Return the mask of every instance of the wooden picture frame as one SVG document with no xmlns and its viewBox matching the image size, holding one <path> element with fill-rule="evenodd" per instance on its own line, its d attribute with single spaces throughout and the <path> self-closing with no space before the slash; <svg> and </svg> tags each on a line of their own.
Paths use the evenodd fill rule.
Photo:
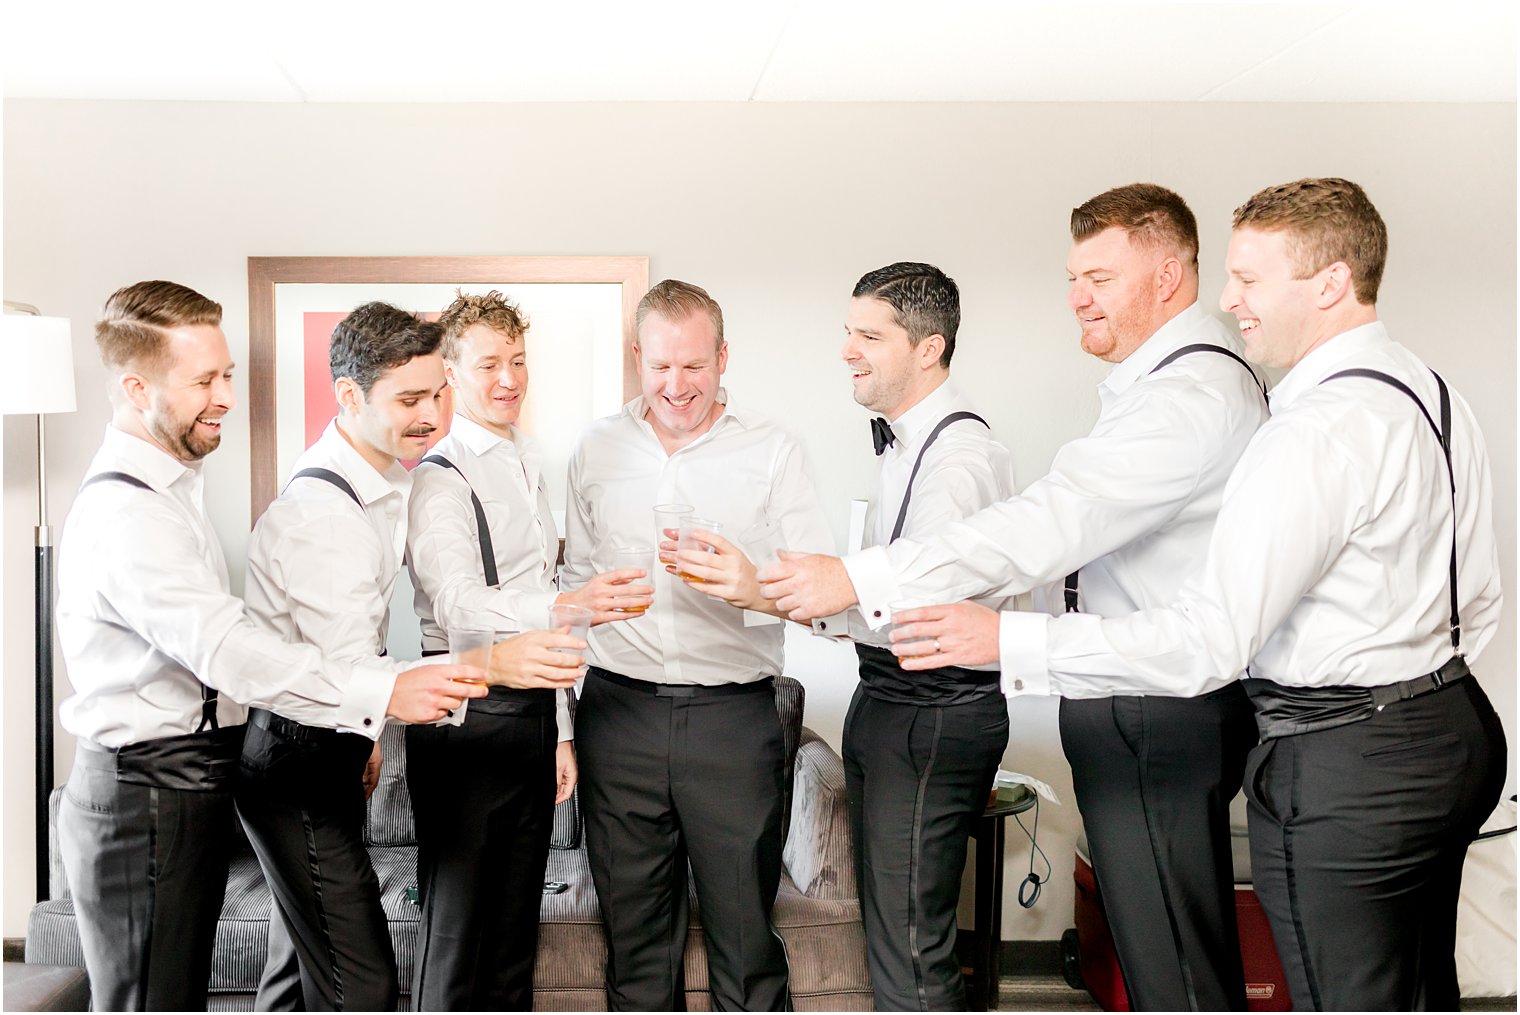
<svg viewBox="0 0 1520 1015">
<path fill-rule="evenodd" d="M 384 299 L 398 287 L 446 286 L 478 291 L 496 287 L 513 297 L 513 287 L 576 285 L 621 287 L 615 302 L 600 288 L 597 303 L 612 305 L 620 316 L 623 401 L 632 398 L 639 390 L 631 351 L 635 333 L 635 308 L 648 288 L 648 258 L 643 256 L 460 256 L 376 257 L 248 257 L 249 297 L 249 395 L 250 409 L 251 525 L 278 493 L 281 461 L 302 450 L 281 447 L 281 430 L 289 431 L 289 413 L 305 405 L 303 391 L 281 391 L 282 355 L 297 338 L 281 330 L 281 286 L 290 286 L 290 298 L 308 299 L 326 285 L 340 303 L 325 309 L 345 312 L 369 297 Z M 417 312 L 443 310 L 442 301 L 438 306 L 406 307 Z M 366 287 L 374 287 L 381 294 L 354 296 Z"/>
</svg>

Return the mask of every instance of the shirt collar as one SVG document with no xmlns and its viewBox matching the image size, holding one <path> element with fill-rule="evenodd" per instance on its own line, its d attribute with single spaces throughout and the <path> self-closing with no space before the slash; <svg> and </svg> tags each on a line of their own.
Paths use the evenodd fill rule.
<svg viewBox="0 0 1520 1015">
<path fill-rule="evenodd" d="M 101 448 L 89 471 L 91 475 L 107 471 L 122 471 L 142 480 L 159 493 L 186 477 L 199 477 L 203 462 L 186 463 L 170 454 L 155 443 L 121 430 L 113 424 L 107 424 Z"/>
<path fill-rule="evenodd" d="M 1279 383 L 1273 388 L 1271 403 L 1274 414 L 1288 407 L 1298 398 L 1350 362 L 1365 359 L 1369 353 L 1379 353 L 1392 341 L 1382 321 L 1376 320 L 1336 335 L 1310 352 L 1285 374 Z"/>
<path fill-rule="evenodd" d="M 890 422 L 891 428 L 896 441 L 895 449 L 901 451 L 917 446 L 935 425 L 948 414 L 964 404 L 964 400 L 948 378 L 919 402 Z"/>
<path fill-rule="evenodd" d="M 353 447 L 339 430 L 334 417 L 312 449 L 330 461 L 349 482 L 365 507 L 393 493 L 405 496 L 411 485 L 410 475 L 399 462 L 393 462 L 383 473 L 377 470 Z"/>
<path fill-rule="evenodd" d="M 1186 344 L 1207 315 L 1196 301 L 1163 325 L 1125 359 L 1112 367 L 1100 386 L 1115 395 L 1123 394 L 1127 389 L 1150 372 L 1167 355 Z"/>
<path fill-rule="evenodd" d="M 723 406 L 720 415 L 711 428 L 699 437 L 697 441 L 704 439 L 725 425 L 725 420 L 732 419 L 734 425 L 748 427 L 753 421 L 749 413 L 741 408 L 736 411 L 725 387 L 720 386 L 715 399 Z M 622 412 L 637 424 L 652 432 L 652 425 L 644 418 L 647 411 L 647 404 L 640 394 L 624 405 Z"/>
<path fill-rule="evenodd" d="M 455 413 L 450 420 L 450 432 L 469 452 L 478 457 L 485 455 L 503 442 L 513 443 L 507 439 L 459 413 Z M 511 428 L 514 438 L 518 435 L 515 426 Z"/>
</svg>

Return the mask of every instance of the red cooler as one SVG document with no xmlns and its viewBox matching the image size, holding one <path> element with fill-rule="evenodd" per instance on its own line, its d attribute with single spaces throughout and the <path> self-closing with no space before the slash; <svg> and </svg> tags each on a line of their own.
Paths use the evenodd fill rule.
<svg viewBox="0 0 1520 1015">
<path fill-rule="evenodd" d="M 1067 979 L 1075 987 L 1085 987 L 1105 1011 L 1131 1010 L 1088 852 L 1085 834 L 1078 838 L 1075 865 L 1075 929 L 1062 937 Z M 1267 1012 L 1292 1010 L 1287 988 L 1265 913 L 1250 883 L 1249 847 L 1243 830 L 1232 832 L 1236 882 L 1236 909 L 1246 986 L 1247 1010 Z"/>
</svg>

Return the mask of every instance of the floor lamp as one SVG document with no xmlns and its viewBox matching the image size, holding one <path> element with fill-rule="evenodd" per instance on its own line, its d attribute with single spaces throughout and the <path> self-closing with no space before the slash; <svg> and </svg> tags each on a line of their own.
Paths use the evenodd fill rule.
<svg viewBox="0 0 1520 1015">
<path fill-rule="evenodd" d="M 68 318 L 41 317 L 36 307 L 5 301 L 0 323 L 1 351 L 14 383 L 0 387 L 0 412 L 6 415 L 36 415 L 38 515 L 35 545 L 35 673 L 36 825 L 36 896 L 39 901 L 49 897 L 49 799 L 54 783 L 53 595 L 54 567 L 52 533 L 48 523 L 44 413 L 71 412 L 76 408 L 70 325 Z"/>
</svg>

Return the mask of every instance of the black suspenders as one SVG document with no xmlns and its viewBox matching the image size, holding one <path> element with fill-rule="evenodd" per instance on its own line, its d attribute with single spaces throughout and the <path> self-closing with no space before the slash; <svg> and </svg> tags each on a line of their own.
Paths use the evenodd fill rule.
<svg viewBox="0 0 1520 1015">
<path fill-rule="evenodd" d="M 482 503 L 461 470 L 447 458 L 439 454 L 431 454 L 420 460 L 425 463 L 434 463 L 454 470 L 467 484 L 476 521 L 484 575 L 487 586 L 499 589 L 500 581 L 494 556 L 494 549 Z"/>
<path fill-rule="evenodd" d="M 199 681 L 202 701 L 200 723 L 194 733 L 201 733 L 207 729 L 216 730 L 220 728 L 216 714 L 217 708 L 218 691 Z M 81 491 L 94 483 L 108 481 L 121 482 L 145 490 L 152 491 L 152 487 L 140 479 L 127 473 L 118 471 L 107 471 L 90 476 L 80 487 Z"/>
<path fill-rule="evenodd" d="M 1395 388 L 1413 401 L 1425 418 L 1442 449 L 1446 461 L 1451 488 L 1453 540 L 1449 567 L 1451 640 L 1454 654 L 1461 656 L 1460 643 L 1461 628 L 1457 582 L 1457 515 L 1454 468 L 1451 455 L 1451 402 L 1448 388 L 1439 374 L 1432 370 L 1439 392 L 1441 421 L 1439 427 L 1417 395 L 1406 385 L 1389 374 L 1366 368 L 1352 368 L 1335 373 L 1322 380 L 1321 384 L 1337 379 L 1358 377 L 1376 380 Z"/>
<path fill-rule="evenodd" d="M 983 418 L 974 413 L 967 411 L 958 411 L 945 416 L 932 430 L 921 448 L 910 475 L 897 518 L 888 542 L 894 541 L 901 535 L 905 522 L 912 493 L 913 485 L 928 449 L 944 429 L 951 424 L 962 419 L 973 419 L 990 429 Z"/>
<path fill-rule="evenodd" d="M 1226 356 L 1236 361 L 1249 373 L 1262 395 L 1264 402 L 1268 400 L 1267 389 L 1264 382 L 1244 359 L 1229 349 L 1208 343 L 1195 343 L 1178 348 L 1161 360 L 1148 372 L 1147 376 L 1155 373 L 1179 359 L 1190 354 L 1200 352 L 1209 352 Z M 1079 569 L 1067 575 L 1064 584 L 1064 595 L 1065 613 L 1078 612 Z"/>
<path fill-rule="evenodd" d="M 336 472 L 324 468 L 314 467 L 301 470 L 293 475 L 287 485 L 297 479 L 302 478 L 313 478 L 322 480 L 340 489 L 363 510 L 364 506 L 356 492 L 346 479 Z"/>
</svg>

